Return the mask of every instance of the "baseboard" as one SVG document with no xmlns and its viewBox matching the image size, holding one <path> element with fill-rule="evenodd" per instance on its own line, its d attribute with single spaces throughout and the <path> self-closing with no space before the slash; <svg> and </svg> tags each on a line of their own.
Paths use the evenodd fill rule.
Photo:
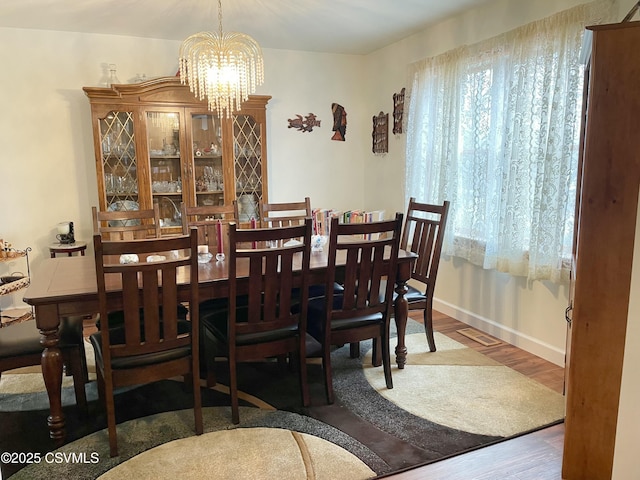
<svg viewBox="0 0 640 480">
<path fill-rule="evenodd" d="M 443 301 L 434 298 L 434 309 L 483 332 L 555 364 L 564 367 L 565 365 L 565 352 L 546 343 L 493 321 Z"/>
</svg>

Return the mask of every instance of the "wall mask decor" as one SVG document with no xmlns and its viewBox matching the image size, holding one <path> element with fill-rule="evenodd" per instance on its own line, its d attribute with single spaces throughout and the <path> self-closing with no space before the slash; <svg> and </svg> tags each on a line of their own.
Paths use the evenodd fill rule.
<svg viewBox="0 0 640 480">
<path fill-rule="evenodd" d="M 343 106 L 336 103 L 332 103 L 333 125 L 332 129 L 334 133 L 331 139 L 338 141 L 345 141 L 347 120 L 347 114 Z"/>
<path fill-rule="evenodd" d="M 393 94 L 393 98 L 394 106 L 393 115 L 394 123 L 393 130 L 393 134 L 403 134 L 403 127 L 402 127 L 404 107 L 405 92 L 405 88 L 403 87 L 400 92 Z"/>
<path fill-rule="evenodd" d="M 385 114 L 381 111 L 377 116 L 373 116 L 372 143 L 372 150 L 374 154 L 383 154 L 388 153 L 388 142 L 389 120 L 389 113 Z"/>
<path fill-rule="evenodd" d="M 313 129 L 313 127 L 320 127 L 321 123 L 321 120 L 318 120 L 315 114 L 310 113 L 303 118 L 301 115 L 297 114 L 295 119 L 288 119 L 289 124 L 287 128 L 294 128 L 301 132 L 311 132 Z"/>
</svg>

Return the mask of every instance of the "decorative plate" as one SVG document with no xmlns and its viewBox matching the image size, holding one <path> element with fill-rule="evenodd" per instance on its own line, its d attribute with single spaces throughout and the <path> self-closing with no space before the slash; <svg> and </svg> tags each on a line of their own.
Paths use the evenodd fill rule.
<svg viewBox="0 0 640 480">
<path fill-rule="evenodd" d="M 130 200 L 117 200 L 110 204 L 107 210 L 110 211 L 130 211 L 139 210 L 140 208 L 138 203 L 134 201 Z M 132 226 L 140 224 L 140 220 L 116 220 L 108 222 L 110 227 L 125 226 Z"/>
</svg>

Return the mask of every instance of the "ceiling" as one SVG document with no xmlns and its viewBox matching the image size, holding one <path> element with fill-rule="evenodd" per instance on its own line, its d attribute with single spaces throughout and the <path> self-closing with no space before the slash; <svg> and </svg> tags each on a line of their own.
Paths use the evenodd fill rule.
<svg viewBox="0 0 640 480">
<path fill-rule="evenodd" d="M 492 0 L 223 0 L 223 30 L 241 32 L 253 36 L 263 48 L 284 49 L 318 52 L 352 54 L 367 54 L 422 30 L 427 26 L 466 9 L 477 7 Z M 216 0 L 1 0 L 0 5 L 0 27 L 6 27 L 134 36 L 173 40 L 182 40 L 191 34 L 203 31 L 218 31 L 218 12 Z"/>
</svg>

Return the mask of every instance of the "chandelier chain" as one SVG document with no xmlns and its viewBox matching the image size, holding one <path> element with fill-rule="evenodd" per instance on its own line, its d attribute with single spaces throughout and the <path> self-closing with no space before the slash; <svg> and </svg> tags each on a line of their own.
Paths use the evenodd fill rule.
<svg viewBox="0 0 640 480">
<path fill-rule="evenodd" d="M 222 0 L 218 0 L 218 16 L 219 32 L 221 38 L 223 34 L 222 19 Z"/>
</svg>

